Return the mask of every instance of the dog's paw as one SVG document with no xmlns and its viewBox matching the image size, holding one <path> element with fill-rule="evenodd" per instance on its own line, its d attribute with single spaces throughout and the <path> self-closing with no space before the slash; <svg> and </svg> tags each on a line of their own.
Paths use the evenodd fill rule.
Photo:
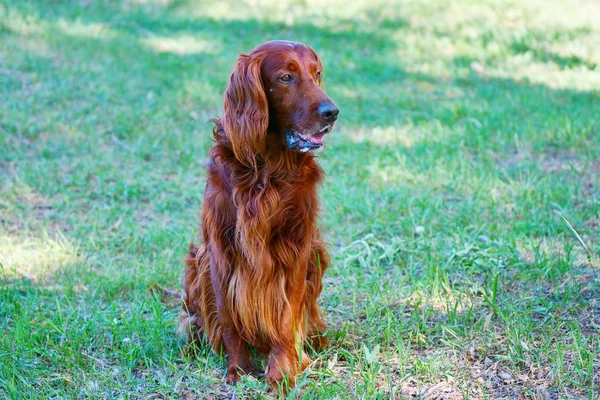
<svg viewBox="0 0 600 400">
<path fill-rule="evenodd" d="M 230 366 L 227 371 L 226 382 L 231 385 L 236 385 L 240 380 L 243 375 L 250 375 L 257 376 L 258 374 L 254 367 L 250 366 L 243 366 L 245 367 L 237 366 Z"/>
<path fill-rule="evenodd" d="M 323 350 L 326 349 L 329 343 L 329 339 L 321 334 L 317 334 L 307 338 L 306 343 L 310 349 L 311 349 L 318 352 Z"/>
</svg>

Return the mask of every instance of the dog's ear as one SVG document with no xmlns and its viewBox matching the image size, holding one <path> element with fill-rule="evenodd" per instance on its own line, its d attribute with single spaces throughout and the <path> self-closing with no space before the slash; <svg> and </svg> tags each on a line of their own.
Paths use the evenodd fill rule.
<svg viewBox="0 0 600 400">
<path fill-rule="evenodd" d="M 257 156 L 264 153 L 267 129 L 269 124 L 268 103 L 262 82 L 260 69 L 261 57 L 250 57 L 246 55 L 241 55 L 238 60 L 231 75 L 225 94 L 223 116 L 223 124 L 224 130 L 232 145 L 235 157 L 241 162 L 247 165 L 255 166 Z"/>
</svg>

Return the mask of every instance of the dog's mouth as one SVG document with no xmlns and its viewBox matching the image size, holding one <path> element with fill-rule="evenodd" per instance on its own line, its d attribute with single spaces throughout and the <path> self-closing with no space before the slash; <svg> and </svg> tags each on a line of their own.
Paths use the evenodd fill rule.
<svg viewBox="0 0 600 400">
<path fill-rule="evenodd" d="M 297 149 L 303 152 L 320 149 L 324 144 L 325 136 L 331 131 L 333 126 L 328 124 L 322 127 L 320 130 L 315 133 L 303 134 L 293 130 L 288 131 L 286 134 L 286 140 L 287 144 L 290 149 Z"/>
</svg>

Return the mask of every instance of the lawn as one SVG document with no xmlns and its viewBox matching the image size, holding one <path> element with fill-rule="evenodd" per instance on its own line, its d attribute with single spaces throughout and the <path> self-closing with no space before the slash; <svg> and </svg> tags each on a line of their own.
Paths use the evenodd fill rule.
<svg viewBox="0 0 600 400">
<path fill-rule="evenodd" d="M 152 287 L 180 290 L 187 244 L 197 238 L 211 128 L 208 118 L 220 115 L 223 90 L 237 55 L 269 39 L 293 39 L 312 45 L 323 58 L 325 89 L 341 108 L 340 120 L 320 158 L 328 177 L 320 192 L 323 208 L 321 226 L 333 257 L 321 300 L 329 326 L 330 349 L 311 355 L 314 361 L 290 398 L 554 399 L 594 399 L 600 396 L 600 27 L 600 3 L 591 1 L 493 0 L 346 1 L 332 0 L 222 2 L 215 0 L 33 1 L 0 0 L 0 347 L 0 398 L 260 398 L 266 396 L 264 379 L 247 378 L 235 388 L 224 384 L 225 360 L 205 347 L 186 349 L 184 338 L 176 334 L 180 303 Z"/>
</svg>

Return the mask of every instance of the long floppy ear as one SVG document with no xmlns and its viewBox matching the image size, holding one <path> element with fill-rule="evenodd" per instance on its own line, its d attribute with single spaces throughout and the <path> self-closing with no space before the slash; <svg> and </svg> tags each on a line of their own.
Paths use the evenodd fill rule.
<svg viewBox="0 0 600 400">
<path fill-rule="evenodd" d="M 241 55 L 238 60 L 231 75 L 225 94 L 224 103 L 223 120 L 224 130 L 232 145 L 235 156 L 239 161 L 247 165 L 255 166 L 257 156 L 264 153 L 267 129 L 269 124 L 268 115 L 268 103 L 261 79 L 260 64 L 260 57 L 253 59 L 246 55 Z"/>
</svg>

